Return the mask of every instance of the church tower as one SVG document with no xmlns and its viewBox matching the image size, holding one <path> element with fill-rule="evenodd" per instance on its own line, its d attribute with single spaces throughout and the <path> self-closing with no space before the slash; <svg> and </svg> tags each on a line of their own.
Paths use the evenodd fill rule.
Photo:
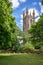
<svg viewBox="0 0 43 65">
<path fill-rule="evenodd" d="M 29 16 L 28 8 L 26 8 L 26 13 L 23 13 L 23 31 L 27 34 L 28 34 L 28 30 L 31 28 L 31 24 L 35 22 L 35 11 L 33 10 L 32 16 L 30 11 L 30 15 Z M 25 14 L 26 14 L 26 15 L 25 16 Z"/>
</svg>

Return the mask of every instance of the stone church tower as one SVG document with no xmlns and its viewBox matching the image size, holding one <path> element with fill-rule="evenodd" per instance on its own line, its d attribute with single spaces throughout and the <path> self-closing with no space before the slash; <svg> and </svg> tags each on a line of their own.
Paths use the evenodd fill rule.
<svg viewBox="0 0 43 65">
<path fill-rule="evenodd" d="M 26 13 L 23 13 L 23 31 L 27 34 L 28 34 L 28 30 L 31 28 L 31 24 L 35 22 L 35 11 L 33 10 L 32 16 L 30 11 L 30 15 L 27 13 L 29 13 L 27 8 L 26 10 Z M 25 16 L 25 14 L 26 14 L 26 15 Z"/>
</svg>

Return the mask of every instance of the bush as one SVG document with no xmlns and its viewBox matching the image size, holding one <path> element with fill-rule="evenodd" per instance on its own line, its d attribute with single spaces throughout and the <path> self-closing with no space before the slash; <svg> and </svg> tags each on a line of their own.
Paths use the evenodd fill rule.
<svg viewBox="0 0 43 65">
<path fill-rule="evenodd" d="M 32 44 L 27 42 L 25 45 L 21 45 L 19 48 L 19 52 L 27 52 L 25 53 L 30 52 L 34 50 L 35 50 L 33 45 Z"/>
<path fill-rule="evenodd" d="M 43 51 L 43 46 L 41 46 L 40 50 Z"/>
<path fill-rule="evenodd" d="M 34 50 L 34 46 L 29 42 L 28 44 L 28 41 L 25 45 L 25 49 L 29 49 Z"/>
<path fill-rule="evenodd" d="M 42 47 L 39 46 L 35 46 L 35 49 L 40 49 Z"/>
</svg>

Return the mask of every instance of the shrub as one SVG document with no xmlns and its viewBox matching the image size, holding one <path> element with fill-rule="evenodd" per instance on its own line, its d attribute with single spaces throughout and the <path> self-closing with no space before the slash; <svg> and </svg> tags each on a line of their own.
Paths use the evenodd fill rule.
<svg viewBox="0 0 43 65">
<path fill-rule="evenodd" d="M 20 46 L 19 49 L 20 52 L 26 52 L 26 53 L 31 51 L 32 49 L 32 51 L 35 50 L 33 45 L 32 44 L 27 42 L 26 44 Z"/>
</svg>

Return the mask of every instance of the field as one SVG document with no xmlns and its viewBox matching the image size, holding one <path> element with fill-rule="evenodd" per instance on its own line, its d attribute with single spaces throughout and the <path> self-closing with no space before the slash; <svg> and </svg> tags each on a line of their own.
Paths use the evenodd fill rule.
<svg viewBox="0 0 43 65">
<path fill-rule="evenodd" d="M 43 65 L 43 54 L 0 54 L 0 65 Z"/>
</svg>

